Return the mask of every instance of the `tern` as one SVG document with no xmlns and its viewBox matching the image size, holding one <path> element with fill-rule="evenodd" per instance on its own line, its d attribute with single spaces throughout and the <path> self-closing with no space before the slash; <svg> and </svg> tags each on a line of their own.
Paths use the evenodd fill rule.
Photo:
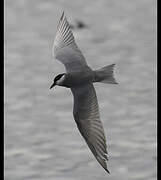
<svg viewBox="0 0 161 180">
<path fill-rule="evenodd" d="M 73 115 L 78 128 L 81 134 L 85 140 L 88 146 L 97 160 L 104 169 L 109 173 L 110 173 L 107 167 L 107 161 L 108 161 L 106 140 L 103 125 L 100 119 L 99 108 L 96 93 L 94 88 L 93 83 L 98 82 L 104 83 L 117 84 L 113 75 L 113 68 L 115 64 L 109 65 L 97 70 L 93 70 L 88 66 L 86 61 L 83 55 L 78 47 L 76 43 L 69 23 L 64 13 L 63 12 L 58 24 L 57 30 L 53 46 L 52 51 L 54 58 L 58 60 L 65 65 L 66 73 L 62 73 L 56 76 L 53 83 L 50 88 L 50 89 L 57 85 L 71 89 L 74 99 Z"/>
</svg>

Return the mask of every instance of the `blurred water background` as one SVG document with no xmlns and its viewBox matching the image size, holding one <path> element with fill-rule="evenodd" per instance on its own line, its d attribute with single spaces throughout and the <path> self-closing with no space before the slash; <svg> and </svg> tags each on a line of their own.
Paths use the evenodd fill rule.
<svg viewBox="0 0 161 180">
<path fill-rule="evenodd" d="M 85 0 L 66 1 L 64 0 L 36 0 L 32 1 L 26 0 L 6 0 L 5 3 L 5 180 L 103 180 L 107 179 L 114 180 L 156 180 L 156 146 L 156 40 L 156 0 Z M 95 84 L 97 94 L 100 108 L 101 119 L 103 123 L 107 139 L 107 143 L 109 155 L 108 167 L 111 173 L 110 175 L 105 172 L 103 168 L 99 165 L 88 148 L 78 131 L 72 115 L 73 102 L 73 98 L 69 89 L 58 87 L 53 90 L 48 90 L 53 80 L 54 76 L 65 71 L 64 66 L 53 58 L 51 52 L 52 45 L 56 31 L 57 23 L 64 9 L 69 22 L 74 25 L 78 19 L 88 26 L 83 29 L 74 29 L 73 32 L 77 43 L 87 60 L 89 65 L 94 69 L 116 62 L 115 75 L 119 85 Z"/>
</svg>

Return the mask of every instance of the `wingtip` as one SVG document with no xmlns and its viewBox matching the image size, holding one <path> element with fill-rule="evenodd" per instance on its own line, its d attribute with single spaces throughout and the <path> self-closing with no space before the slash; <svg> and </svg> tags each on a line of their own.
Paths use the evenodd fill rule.
<svg viewBox="0 0 161 180">
<path fill-rule="evenodd" d="M 59 21 L 59 25 L 60 23 L 63 19 L 64 15 L 64 10 Z"/>
<path fill-rule="evenodd" d="M 110 175 L 110 171 L 108 169 L 104 169 L 109 173 Z"/>
<path fill-rule="evenodd" d="M 106 162 L 105 166 L 102 167 L 105 169 L 106 173 L 107 171 L 110 175 L 110 172 L 107 168 L 107 164 Z M 107 162 L 108 158 L 106 161 Z"/>
<path fill-rule="evenodd" d="M 64 9 L 61 16 L 61 17 L 59 21 L 58 26 L 58 28 L 64 18 L 65 16 Z"/>
<path fill-rule="evenodd" d="M 61 16 L 60 20 L 62 20 L 65 14 L 63 9 L 63 12 Z"/>
</svg>

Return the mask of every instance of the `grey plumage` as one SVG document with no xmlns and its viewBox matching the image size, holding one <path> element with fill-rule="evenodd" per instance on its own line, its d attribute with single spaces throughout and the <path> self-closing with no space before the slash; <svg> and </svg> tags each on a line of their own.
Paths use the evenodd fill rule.
<svg viewBox="0 0 161 180">
<path fill-rule="evenodd" d="M 89 67 L 88 67 L 84 57 L 83 55 L 77 46 L 75 42 L 73 34 L 70 28 L 70 26 L 63 12 L 58 25 L 58 28 L 54 42 L 53 49 L 53 54 L 55 58 L 62 62 L 65 66 L 66 70 L 68 73 L 74 71 L 79 71 L 83 69 L 85 70 L 86 68 L 89 69 Z"/>
<path fill-rule="evenodd" d="M 107 157 L 106 141 L 102 124 L 100 120 L 99 114 L 99 110 L 98 105 L 96 93 L 92 83 L 90 83 L 85 85 L 76 87 L 75 88 L 71 88 L 74 98 L 74 105 L 73 114 L 78 128 L 88 145 L 91 150 L 98 161 L 103 167 L 105 170 L 109 172 L 107 169 L 106 161 L 108 160 Z"/>
<path fill-rule="evenodd" d="M 114 64 L 105 67 L 98 70 L 94 71 L 88 66 L 86 61 L 80 50 L 76 44 L 74 38 L 73 34 L 70 28 L 70 26 L 63 12 L 59 22 L 57 31 L 53 47 L 53 53 L 54 57 L 63 63 L 66 69 L 67 73 L 59 74 L 54 80 L 54 82 L 51 88 L 56 85 L 67 87 L 71 89 L 74 99 L 74 103 L 73 114 L 78 128 L 81 134 L 84 138 L 87 144 L 97 160 L 105 170 L 109 173 L 107 167 L 107 163 L 108 159 L 107 154 L 106 140 L 104 131 L 102 123 L 100 120 L 99 110 L 97 98 L 95 90 L 93 84 L 95 82 L 112 83 L 117 84 L 113 76 L 113 68 Z"/>
</svg>

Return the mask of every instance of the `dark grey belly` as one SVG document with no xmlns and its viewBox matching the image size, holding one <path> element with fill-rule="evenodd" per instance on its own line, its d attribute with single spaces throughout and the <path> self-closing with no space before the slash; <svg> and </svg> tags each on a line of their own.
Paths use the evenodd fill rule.
<svg viewBox="0 0 161 180">
<path fill-rule="evenodd" d="M 87 72 L 76 72 L 69 74 L 67 74 L 66 81 L 65 79 L 64 86 L 71 88 L 71 87 L 80 86 L 84 84 L 91 83 L 93 80 L 94 75 L 93 71 L 87 71 L 89 72 L 85 71 Z"/>
</svg>

